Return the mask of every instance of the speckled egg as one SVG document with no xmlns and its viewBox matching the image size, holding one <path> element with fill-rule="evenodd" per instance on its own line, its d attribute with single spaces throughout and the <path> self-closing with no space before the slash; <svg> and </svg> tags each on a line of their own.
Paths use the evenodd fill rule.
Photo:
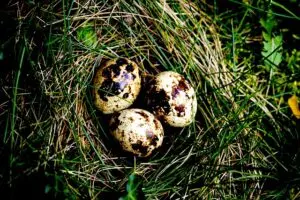
<svg viewBox="0 0 300 200">
<path fill-rule="evenodd" d="M 127 108 L 132 105 L 135 100 L 140 92 L 141 84 L 141 79 L 138 67 L 136 63 L 128 59 L 124 58 L 117 58 L 119 59 L 110 60 L 106 62 L 96 71 L 93 82 L 94 83 L 93 94 L 96 107 L 105 114 L 110 114 Z"/>
<path fill-rule="evenodd" d="M 163 128 L 159 120 L 155 118 L 153 114 L 145 110 L 134 108 L 136 109 L 126 109 L 114 114 L 111 119 L 109 125 L 110 131 L 111 133 L 125 151 L 130 152 L 137 156 L 142 157 L 146 157 L 150 155 L 153 151 L 155 149 L 162 145 L 164 133 Z"/>
<path fill-rule="evenodd" d="M 146 99 L 147 107 L 158 119 L 163 121 L 171 126 L 176 127 L 184 127 L 192 123 L 195 117 L 197 109 L 197 101 L 195 92 L 193 88 L 187 80 L 181 75 L 175 72 L 170 71 L 166 71 L 160 73 L 156 75 L 149 85 L 146 95 Z"/>
</svg>

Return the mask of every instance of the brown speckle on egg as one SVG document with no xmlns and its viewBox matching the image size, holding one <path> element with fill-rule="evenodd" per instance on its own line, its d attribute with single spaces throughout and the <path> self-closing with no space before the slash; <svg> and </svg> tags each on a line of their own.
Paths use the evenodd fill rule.
<svg viewBox="0 0 300 200">
<path fill-rule="evenodd" d="M 128 64 L 128 60 L 124 58 L 118 58 L 116 62 L 119 66 L 120 65 Z"/>
<path fill-rule="evenodd" d="M 128 72 L 132 72 L 134 69 L 133 65 L 132 64 L 128 64 L 126 67 L 126 69 Z"/>
<path fill-rule="evenodd" d="M 148 122 L 149 122 L 149 117 L 145 112 L 135 111 L 142 116 L 140 117 L 143 118 Z"/>
<path fill-rule="evenodd" d="M 110 125 L 110 127 L 109 127 L 111 131 L 112 131 L 116 130 L 121 123 L 119 119 L 119 115 L 121 115 L 119 113 L 115 113 L 111 120 Z"/>
<path fill-rule="evenodd" d="M 170 111 L 170 107 L 169 102 L 170 98 L 169 97 L 165 91 L 160 89 L 158 92 L 156 88 L 151 89 L 153 90 L 149 90 L 147 97 L 148 101 L 148 105 L 151 111 L 153 111 L 156 115 L 157 113 L 158 118 L 160 118 L 160 115 L 167 115 Z"/>
<path fill-rule="evenodd" d="M 148 147 L 147 146 L 143 146 L 143 145 L 142 141 L 138 140 L 137 143 L 131 145 L 133 150 L 140 152 L 141 156 L 143 156 L 147 155 L 148 151 Z"/>
<path fill-rule="evenodd" d="M 158 125 L 159 121 L 155 119 L 153 121 L 155 125 L 155 128 L 158 129 L 159 125 L 159 123 Z"/>
<path fill-rule="evenodd" d="M 123 96 L 124 100 L 125 99 L 129 97 L 129 93 L 125 93 Z"/>
<path fill-rule="evenodd" d="M 180 90 L 186 91 L 190 89 L 190 87 L 186 80 L 185 81 L 183 77 L 182 76 L 178 83 L 177 88 Z"/>
<path fill-rule="evenodd" d="M 156 146 L 159 139 L 158 138 L 155 134 L 151 139 L 150 145 Z"/>
<path fill-rule="evenodd" d="M 175 106 L 175 110 L 177 111 L 177 116 L 179 117 L 180 116 L 184 116 L 185 110 L 185 106 L 183 105 L 177 105 L 179 106 Z"/>
</svg>

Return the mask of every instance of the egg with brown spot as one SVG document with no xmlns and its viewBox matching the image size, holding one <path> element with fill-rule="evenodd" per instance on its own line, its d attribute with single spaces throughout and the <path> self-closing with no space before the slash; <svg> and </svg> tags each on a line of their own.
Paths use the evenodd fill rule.
<svg viewBox="0 0 300 200">
<path fill-rule="evenodd" d="M 95 74 L 93 81 L 94 88 L 93 89 L 93 95 L 96 108 L 105 114 L 110 114 L 127 108 L 133 104 L 137 97 L 140 91 L 141 85 L 141 78 L 139 74 L 139 69 L 136 63 L 128 59 L 124 58 L 117 58 L 119 59 L 110 60 L 101 65 Z"/>
<path fill-rule="evenodd" d="M 184 127 L 192 123 L 195 117 L 197 110 L 197 102 L 196 95 L 195 91 L 191 85 L 183 76 L 178 73 L 171 71 L 166 71 L 160 73 L 156 75 L 149 85 L 146 95 L 146 102 L 147 106 L 151 111 L 157 118 L 174 127 Z"/>
<path fill-rule="evenodd" d="M 111 133 L 125 151 L 130 152 L 137 156 L 142 157 L 146 157 L 150 155 L 156 149 L 162 145 L 164 133 L 163 128 L 159 120 L 155 118 L 153 114 L 145 110 L 135 108 L 133 109 L 126 109 L 114 114 L 111 119 L 109 125 Z"/>
</svg>

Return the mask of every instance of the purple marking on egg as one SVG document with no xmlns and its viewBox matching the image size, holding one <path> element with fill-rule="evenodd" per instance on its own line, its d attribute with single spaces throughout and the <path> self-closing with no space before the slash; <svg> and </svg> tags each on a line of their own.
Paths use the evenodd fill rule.
<svg viewBox="0 0 300 200">
<path fill-rule="evenodd" d="M 128 73 L 125 73 L 124 76 L 125 80 L 126 79 L 132 80 L 133 78 L 132 79 L 132 74 Z"/>
<path fill-rule="evenodd" d="M 172 95 L 172 99 L 175 99 L 178 94 L 179 96 L 180 91 L 181 90 L 175 87 L 173 87 L 171 95 Z"/>
<path fill-rule="evenodd" d="M 152 131 L 148 130 L 146 130 L 146 135 L 147 139 L 152 139 L 153 136 L 154 138 L 154 133 Z"/>
</svg>

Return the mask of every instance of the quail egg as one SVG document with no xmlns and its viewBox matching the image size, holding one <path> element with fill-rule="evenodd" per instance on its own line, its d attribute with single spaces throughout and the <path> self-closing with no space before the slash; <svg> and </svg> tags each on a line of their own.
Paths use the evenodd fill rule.
<svg viewBox="0 0 300 200">
<path fill-rule="evenodd" d="M 140 92 L 141 84 L 141 79 L 138 67 L 136 63 L 128 59 L 124 58 L 117 58 L 119 59 L 110 60 L 104 63 L 96 72 L 93 82 L 94 83 L 93 94 L 96 107 L 105 114 L 110 114 L 127 108 L 132 105 L 135 100 Z"/>
<path fill-rule="evenodd" d="M 146 157 L 150 155 L 155 149 L 162 145 L 164 133 L 163 128 L 159 120 L 155 118 L 153 114 L 145 110 L 136 108 L 126 109 L 112 115 L 109 125 L 109 128 L 111 133 L 125 151 L 130 152 L 137 156 L 142 157 Z"/>
<path fill-rule="evenodd" d="M 184 127 L 192 123 L 195 117 L 197 109 L 197 101 L 195 92 L 193 88 L 187 80 L 181 75 L 175 72 L 169 71 L 158 73 L 150 83 L 146 95 L 146 100 L 147 108 L 152 111 L 157 118 L 162 121 L 174 127 Z"/>
</svg>

